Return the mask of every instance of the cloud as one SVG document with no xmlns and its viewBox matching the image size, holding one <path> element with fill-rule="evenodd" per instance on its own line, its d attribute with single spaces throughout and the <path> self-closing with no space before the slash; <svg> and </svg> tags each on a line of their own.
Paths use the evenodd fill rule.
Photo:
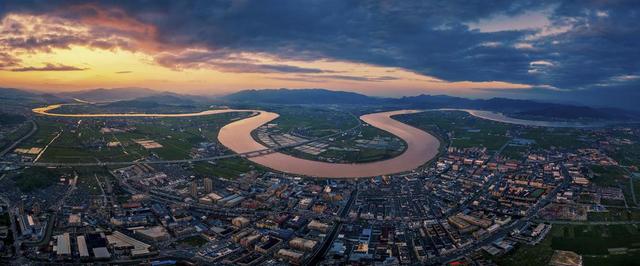
<svg viewBox="0 0 640 266">
<path fill-rule="evenodd" d="M 14 68 L 10 69 L 10 71 L 17 72 L 25 72 L 44 71 L 81 71 L 89 69 L 87 68 L 82 68 L 60 64 L 56 64 L 46 63 L 45 66 L 41 67 L 26 67 Z"/>
<path fill-rule="evenodd" d="M 118 74 L 129 74 L 134 72 L 132 71 L 118 71 L 114 73 Z"/>
<path fill-rule="evenodd" d="M 364 76 L 342 75 L 316 75 L 302 74 L 291 77 L 272 77 L 272 79 L 293 81 L 310 82 L 326 82 L 329 80 L 359 81 L 362 82 L 378 82 L 395 80 L 399 80 L 399 78 L 390 76 Z"/>
<path fill-rule="evenodd" d="M 228 72 L 322 74 L 328 70 L 288 65 L 286 61 L 335 60 L 398 68 L 452 82 L 472 82 L 499 81 L 536 86 L 549 86 L 558 90 L 543 89 L 541 93 L 554 93 L 558 97 L 567 97 L 557 90 L 585 91 L 610 89 L 598 85 L 605 83 L 619 86 L 611 78 L 637 72 L 640 67 L 640 29 L 634 21 L 640 21 L 640 1 L 621 0 L 610 3 L 603 1 L 535 1 L 531 0 L 478 2 L 457 0 L 445 1 L 346 1 L 340 0 L 312 1 L 302 5 L 296 0 L 230 1 L 158 1 L 153 3 L 137 1 L 91 1 L 79 4 L 75 1 L 20 1 L 6 0 L 0 12 L 31 15 L 40 18 L 58 20 L 63 23 L 46 22 L 52 28 L 46 31 L 30 31 L 28 23 L 4 23 L 2 42 L 7 47 L 43 50 L 77 44 L 104 49 L 126 49 L 145 52 L 153 56 L 156 63 L 173 69 L 194 68 L 209 68 Z M 253 61 L 242 57 L 243 53 L 268 55 L 277 59 L 272 62 Z M 82 24 L 78 33 L 67 23 Z M 554 65 L 530 64 L 537 61 L 551 61 Z"/>
<path fill-rule="evenodd" d="M 156 56 L 155 61 L 161 65 L 178 70 L 181 69 L 194 69 L 204 68 L 213 69 L 221 72 L 240 73 L 330 73 L 334 71 L 315 68 L 302 67 L 277 63 L 265 63 L 257 59 L 249 57 L 240 53 L 236 53 L 226 50 L 211 51 L 203 50 L 186 50 L 176 54 L 170 53 L 163 53 Z"/>
<path fill-rule="evenodd" d="M 0 52 L 0 69 L 3 69 L 9 67 L 17 66 L 20 62 L 20 60 L 9 54 L 4 52 Z"/>
</svg>

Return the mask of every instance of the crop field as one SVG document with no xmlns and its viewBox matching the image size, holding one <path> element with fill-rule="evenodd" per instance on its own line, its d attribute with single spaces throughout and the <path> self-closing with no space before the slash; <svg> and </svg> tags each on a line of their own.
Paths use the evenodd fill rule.
<svg viewBox="0 0 640 266">
<path fill-rule="evenodd" d="M 432 111 L 400 116 L 396 118 L 411 125 L 428 131 L 437 132 L 451 132 L 451 146 L 461 148 L 483 146 L 490 150 L 497 150 L 510 139 L 507 134 L 511 127 L 510 125 L 473 117 L 465 112 L 459 111 Z"/>
<path fill-rule="evenodd" d="M 107 119 L 103 118 L 99 119 L 57 118 L 41 117 L 37 119 L 39 129 L 34 136 L 20 146 L 24 148 L 35 147 L 43 148 L 50 142 L 51 144 L 42 155 L 39 161 L 44 162 L 81 162 L 132 161 L 154 155 L 162 159 L 181 159 L 190 158 L 190 152 L 198 143 L 209 142 L 217 143 L 217 134 L 220 128 L 231 121 L 249 115 L 245 113 L 234 113 L 208 116 L 185 118 L 163 118 L 159 119 L 149 118 Z M 140 140 L 150 140 L 158 143 L 163 147 L 154 149 L 147 149 L 136 142 Z M 105 128 L 115 128 L 119 130 L 104 131 Z M 58 135 L 55 141 L 50 141 Z"/>
<path fill-rule="evenodd" d="M 229 158 L 231 159 L 218 160 L 213 163 L 203 162 L 197 162 L 193 164 L 193 170 L 198 174 L 204 176 L 217 176 L 229 178 L 237 177 L 238 176 L 249 171 L 254 170 L 265 169 L 245 159 L 239 158 Z"/>
<path fill-rule="evenodd" d="M 534 246 L 522 245 L 510 254 L 496 259 L 497 265 L 547 265 L 553 254 L 553 250 L 563 250 L 575 252 L 583 256 L 584 265 L 636 265 L 640 257 L 640 253 L 633 250 L 640 247 L 640 232 L 637 225 L 611 225 L 607 226 L 601 225 L 554 225 L 551 231 L 542 242 Z M 628 249 L 620 254 L 611 254 L 610 249 L 616 249 L 618 248 Z"/>
<path fill-rule="evenodd" d="M 325 148 L 320 154 L 310 154 L 294 148 L 283 150 L 283 152 L 305 159 L 338 162 L 361 163 L 382 160 L 397 156 L 404 151 L 404 142 L 388 132 L 369 126 L 363 126 L 356 133 L 345 136 L 337 137 L 330 143 L 331 148 Z M 273 121 L 278 126 L 268 131 L 272 134 L 294 134 L 300 136 L 304 136 L 309 139 L 328 135 L 358 126 L 358 118 L 348 110 L 304 106 L 288 107 L 269 107 L 268 110 L 279 113 L 280 117 Z M 384 139 L 389 140 L 385 148 L 366 145 L 358 142 L 366 142 L 375 139 Z"/>
<path fill-rule="evenodd" d="M 293 106 L 280 106 L 269 108 L 269 111 L 277 112 L 280 116 L 271 123 L 276 123 L 279 130 L 283 132 L 289 132 L 295 130 L 306 136 L 313 137 L 319 137 L 354 127 L 358 124 L 357 118 L 347 112 L 328 108 Z"/>
</svg>

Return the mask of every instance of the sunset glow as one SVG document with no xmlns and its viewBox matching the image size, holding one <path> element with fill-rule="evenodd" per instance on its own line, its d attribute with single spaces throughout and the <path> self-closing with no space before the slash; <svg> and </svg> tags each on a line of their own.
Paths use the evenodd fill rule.
<svg viewBox="0 0 640 266">
<path fill-rule="evenodd" d="M 405 69 L 329 59 L 307 60 L 284 59 L 267 53 L 234 53 L 221 59 L 213 57 L 216 51 L 194 47 L 167 47 L 160 49 L 163 45 L 151 42 L 138 36 L 152 34 L 154 28 L 131 20 L 119 22 L 102 17 L 88 20 L 86 25 L 78 26 L 65 19 L 45 16 L 9 15 L 2 20 L 1 29 L 4 34 L 0 42 L 5 43 L 1 51 L 18 62 L 14 66 L 4 67 L 0 72 L 0 85 L 36 89 L 44 91 L 63 91 L 102 87 L 142 87 L 191 93 L 220 94 L 248 88 L 315 87 L 352 90 L 375 95 L 402 95 L 423 92 L 433 92 L 465 94 L 477 93 L 476 89 L 528 89 L 530 85 L 498 81 L 480 82 L 463 81 L 452 82 L 420 74 Z M 211 56 L 210 61 L 188 62 L 178 61 L 178 57 Z M 5 44 L 17 41 L 28 42 L 35 39 L 35 47 L 12 47 Z M 89 41 L 97 28 L 114 33 Z M 71 42 L 58 45 L 55 41 L 76 38 Z"/>
</svg>

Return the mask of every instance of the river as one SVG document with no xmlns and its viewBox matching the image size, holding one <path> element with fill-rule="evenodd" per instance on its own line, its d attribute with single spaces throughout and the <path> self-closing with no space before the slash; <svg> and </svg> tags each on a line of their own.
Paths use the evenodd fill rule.
<svg viewBox="0 0 640 266">
<path fill-rule="evenodd" d="M 401 110 L 396 111 L 367 114 L 360 117 L 361 120 L 370 125 L 393 134 L 406 142 L 407 146 L 406 150 L 400 155 L 390 159 L 366 163 L 354 163 L 350 164 L 325 162 L 303 159 L 281 153 L 275 153 L 249 158 L 249 160 L 272 169 L 293 174 L 317 177 L 336 178 L 345 178 L 368 177 L 409 171 L 419 167 L 432 159 L 437 155 L 440 143 L 438 139 L 426 132 L 393 119 L 392 116 L 420 112 L 415 110 Z M 221 129 L 218 136 L 219 141 L 228 148 L 237 153 L 244 153 L 268 148 L 252 138 L 251 131 L 277 118 L 277 114 L 269 112 L 262 112 L 258 115 L 230 123 Z"/>
<path fill-rule="evenodd" d="M 251 161 L 277 171 L 306 176 L 328 178 L 352 178 L 367 177 L 405 172 L 417 168 L 431 160 L 437 155 L 440 144 L 439 140 L 427 132 L 395 120 L 391 116 L 421 112 L 417 110 L 401 110 L 397 111 L 385 112 L 362 115 L 360 119 L 370 125 L 393 134 L 406 142 L 407 146 L 406 150 L 400 155 L 390 159 L 375 162 L 346 164 L 342 163 L 332 163 L 303 159 L 282 153 L 276 152 L 248 158 Z M 275 113 L 257 110 L 239 110 L 233 109 L 211 110 L 195 113 L 173 114 L 119 113 L 105 114 L 71 114 L 49 113 L 62 105 L 53 105 L 45 107 L 33 109 L 33 112 L 44 115 L 63 117 L 184 117 L 210 115 L 233 112 L 252 112 L 257 114 L 250 117 L 232 122 L 224 126 L 219 132 L 218 139 L 225 147 L 237 153 L 244 153 L 266 149 L 266 147 L 252 138 L 251 132 L 261 126 L 274 120 L 279 116 Z"/>
<path fill-rule="evenodd" d="M 606 126 L 606 123 L 598 122 L 593 122 L 585 123 L 579 122 L 557 121 L 528 120 L 509 117 L 501 113 L 489 111 L 466 109 L 459 109 L 443 108 L 445 109 L 440 109 L 428 110 L 431 111 L 463 111 L 468 113 L 473 116 L 484 119 L 494 121 L 505 123 L 529 126 L 550 127 L 575 128 L 588 128 L 601 127 Z"/>
</svg>

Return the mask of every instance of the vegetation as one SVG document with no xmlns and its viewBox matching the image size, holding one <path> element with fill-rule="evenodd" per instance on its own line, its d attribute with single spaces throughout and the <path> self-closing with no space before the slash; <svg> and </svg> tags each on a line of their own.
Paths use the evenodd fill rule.
<svg viewBox="0 0 640 266">
<path fill-rule="evenodd" d="M 572 149 L 584 147 L 586 143 L 579 137 L 584 132 L 577 129 L 559 128 L 545 128 L 542 127 L 538 128 L 527 128 L 520 137 L 535 140 L 534 146 L 539 148 L 548 149 L 554 147 L 560 149 Z"/>
<path fill-rule="evenodd" d="M 590 168 L 594 175 L 592 182 L 600 186 L 612 186 L 616 185 L 618 181 L 620 181 L 625 177 L 625 173 L 623 169 L 617 166 L 608 166 L 592 165 Z"/>
<path fill-rule="evenodd" d="M 610 156 L 622 165 L 629 166 L 635 166 L 640 168 L 640 143 L 635 143 L 630 145 L 624 145 L 616 147 L 614 150 L 610 152 Z"/>
<path fill-rule="evenodd" d="M 0 125 L 6 126 L 8 125 L 12 125 L 19 124 L 25 121 L 26 119 L 25 117 L 21 115 L 4 113 L 0 113 Z"/>
<path fill-rule="evenodd" d="M 23 170 L 20 174 L 15 177 L 15 181 L 16 185 L 20 190 L 24 192 L 28 192 L 32 191 L 36 189 L 45 188 L 53 184 L 57 181 L 60 176 L 60 172 L 56 170 L 42 167 L 32 167 Z"/>
<path fill-rule="evenodd" d="M 237 177 L 242 174 L 248 172 L 252 170 L 264 169 L 263 167 L 256 165 L 249 161 L 245 159 L 237 158 L 229 158 L 231 159 L 217 160 L 212 163 L 206 162 L 197 162 L 193 164 L 193 170 L 198 174 L 205 176 L 217 176 L 221 177 L 232 178 Z"/>
<path fill-rule="evenodd" d="M 86 162 L 109 161 L 131 161 L 146 157 L 154 154 L 163 159 L 182 159 L 189 158 L 192 149 L 202 142 L 210 142 L 217 143 L 217 134 L 220 128 L 232 120 L 244 117 L 249 113 L 230 113 L 211 116 L 180 118 L 127 118 L 126 123 L 119 119 L 93 118 L 84 119 L 70 118 L 55 119 L 48 117 L 38 117 L 37 121 L 40 126 L 38 132 L 21 146 L 25 148 L 46 146 L 56 135 L 61 134 L 47 149 L 39 161 L 46 162 Z M 135 141 L 140 139 L 152 140 L 162 144 L 161 148 L 147 150 Z M 121 128 L 129 127 L 127 131 L 101 132 L 101 129 L 110 127 Z M 115 143 L 115 145 L 106 145 L 109 143 Z"/>
<path fill-rule="evenodd" d="M 630 250 L 623 254 L 617 255 L 610 254 L 609 249 L 616 248 L 624 248 L 635 249 L 640 242 L 640 232 L 636 225 L 555 225 L 545 239 L 535 246 L 525 245 L 520 246 L 510 254 L 494 259 L 499 265 L 546 265 L 550 260 L 554 250 L 563 250 L 575 252 L 583 256 L 584 265 L 635 265 L 640 257 L 640 253 Z"/>
<path fill-rule="evenodd" d="M 400 116 L 396 117 L 401 121 L 411 125 L 428 131 L 445 133 L 452 132 L 451 141 L 451 146 L 461 148 L 483 146 L 490 150 L 497 150 L 506 143 L 510 138 L 506 135 L 512 126 L 508 124 L 496 122 L 474 117 L 462 111 L 436 111 L 432 112 L 425 112 Z"/>
</svg>

